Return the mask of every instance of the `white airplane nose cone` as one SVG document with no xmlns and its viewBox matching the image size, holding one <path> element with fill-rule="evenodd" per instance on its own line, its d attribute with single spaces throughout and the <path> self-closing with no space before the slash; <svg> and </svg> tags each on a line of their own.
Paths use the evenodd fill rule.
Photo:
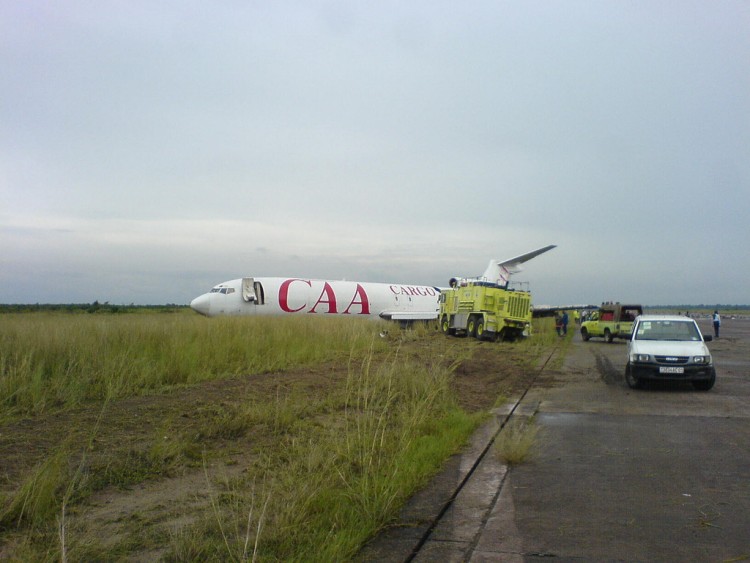
<svg viewBox="0 0 750 563">
<path fill-rule="evenodd" d="M 194 299 L 190 304 L 191 308 L 202 315 L 209 316 L 210 312 L 210 297 L 207 293 Z"/>
</svg>

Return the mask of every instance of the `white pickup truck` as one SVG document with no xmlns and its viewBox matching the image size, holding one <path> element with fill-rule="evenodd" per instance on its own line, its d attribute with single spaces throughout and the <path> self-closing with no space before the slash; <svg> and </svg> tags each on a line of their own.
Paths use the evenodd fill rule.
<svg viewBox="0 0 750 563">
<path fill-rule="evenodd" d="M 641 315 L 635 320 L 628 347 L 628 356 L 625 374 L 627 384 L 632 388 L 641 388 L 647 380 L 661 381 L 665 380 L 690 381 L 696 390 L 709 391 L 713 386 L 717 377 L 710 352 L 705 342 L 713 340 L 711 335 L 702 335 L 694 319 L 672 315 Z"/>
</svg>

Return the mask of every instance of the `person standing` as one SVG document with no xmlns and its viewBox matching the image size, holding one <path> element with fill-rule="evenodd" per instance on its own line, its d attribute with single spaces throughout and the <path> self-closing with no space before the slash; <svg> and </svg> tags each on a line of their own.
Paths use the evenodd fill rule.
<svg viewBox="0 0 750 563">
<path fill-rule="evenodd" d="M 715 310 L 712 317 L 714 329 L 715 337 L 719 338 L 719 334 L 721 322 L 720 316 L 718 312 L 718 310 Z"/>
<path fill-rule="evenodd" d="M 569 319 L 569 317 L 567 311 L 564 311 L 562 317 L 561 322 L 562 320 L 562 334 L 563 336 L 567 335 L 567 330 Z"/>
</svg>

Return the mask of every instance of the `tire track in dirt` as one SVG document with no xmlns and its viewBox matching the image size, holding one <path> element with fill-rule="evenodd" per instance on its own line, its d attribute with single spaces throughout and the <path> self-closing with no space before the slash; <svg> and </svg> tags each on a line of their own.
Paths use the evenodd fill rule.
<svg viewBox="0 0 750 563">
<path fill-rule="evenodd" d="M 598 350 L 591 348 L 591 351 L 595 358 L 596 369 L 599 374 L 602 381 L 608 385 L 616 385 L 622 383 L 623 379 L 623 375 L 613 365 L 611 361 L 608 357 Z"/>
</svg>

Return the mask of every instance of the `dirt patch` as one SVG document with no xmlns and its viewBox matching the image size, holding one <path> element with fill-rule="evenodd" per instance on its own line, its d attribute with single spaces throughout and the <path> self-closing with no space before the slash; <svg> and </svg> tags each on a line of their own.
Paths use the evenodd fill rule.
<svg viewBox="0 0 750 563">
<path fill-rule="evenodd" d="M 327 366 L 319 366 L 281 373 L 263 374 L 207 382 L 188 388 L 174 390 L 168 394 L 134 397 L 108 403 L 86 406 L 70 411 L 16 421 L 0 427 L 0 456 L 3 460 L 1 478 L 2 490 L 47 457 L 51 451 L 67 440 L 82 449 L 93 436 L 92 452 L 131 449 L 136 450 L 150 442 L 158 429 L 176 421 L 182 431 L 187 433 L 199 427 L 201 411 L 213 408 L 227 408 L 247 400 L 264 401 L 287 395 L 293 390 L 313 394 L 325 391 L 346 375 L 346 366 L 343 371 L 334 364 Z"/>
<path fill-rule="evenodd" d="M 490 409 L 501 396 L 509 396 L 524 390 L 536 375 L 534 371 L 520 367 L 512 358 L 514 351 L 509 345 L 494 343 L 482 343 L 474 348 L 472 356 L 459 364 L 456 368 L 452 387 L 455 391 L 457 400 L 461 407 L 470 412 L 475 412 Z M 498 354 L 498 346 L 502 350 L 503 354 Z M 506 349 L 501 348 L 506 345 Z"/>
</svg>

